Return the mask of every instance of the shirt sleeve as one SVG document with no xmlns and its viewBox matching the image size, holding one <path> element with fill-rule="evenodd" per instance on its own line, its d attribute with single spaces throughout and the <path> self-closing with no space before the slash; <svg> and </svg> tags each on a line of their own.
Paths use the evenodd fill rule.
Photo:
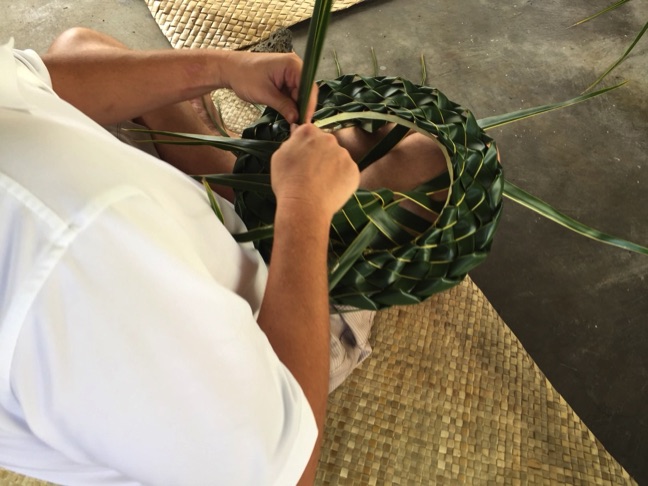
<svg viewBox="0 0 648 486">
<path fill-rule="evenodd" d="M 30 49 L 21 50 L 15 49 L 13 51 L 15 58 L 25 66 L 47 86 L 51 88 L 52 84 L 51 78 L 48 70 L 42 59 L 34 50 Z"/>
<path fill-rule="evenodd" d="M 310 458 L 317 434 L 314 417 L 300 386 L 279 360 L 257 324 L 248 302 L 219 282 L 211 268 L 206 267 L 180 226 L 145 196 L 131 196 L 99 212 L 73 239 L 47 278 L 34 303 L 17 342 L 11 374 L 12 387 L 29 427 L 40 440 L 79 464 L 103 465 L 143 484 L 295 484 Z M 218 256 L 219 246 L 216 240 L 212 249 Z M 226 267 L 228 254 L 219 255 Z"/>
</svg>

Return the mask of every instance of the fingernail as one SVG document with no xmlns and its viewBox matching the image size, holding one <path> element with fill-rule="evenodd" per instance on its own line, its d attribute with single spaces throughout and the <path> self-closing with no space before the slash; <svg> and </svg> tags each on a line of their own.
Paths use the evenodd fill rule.
<svg viewBox="0 0 648 486">
<path fill-rule="evenodd" d="M 295 123 L 293 123 L 290 125 L 291 133 L 292 133 L 297 129 L 299 125 Z"/>
</svg>

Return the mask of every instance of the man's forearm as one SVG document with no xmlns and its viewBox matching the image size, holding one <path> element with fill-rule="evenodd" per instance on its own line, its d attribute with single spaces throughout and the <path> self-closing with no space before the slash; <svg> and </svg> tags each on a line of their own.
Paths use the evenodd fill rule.
<svg viewBox="0 0 648 486">
<path fill-rule="evenodd" d="M 279 206 L 275 220 L 275 237 L 267 287 L 259 318 L 259 323 L 281 361 L 287 366 L 302 388 L 313 410 L 320 433 L 312 458 L 302 480 L 304 484 L 312 484 L 319 456 L 319 451 L 325 416 L 329 373 L 329 313 L 326 256 L 330 221 L 322 216 L 321 212 L 304 210 L 285 211 Z"/>
<path fill-rule="evenodd" d="M 101 124 L 109 124 L 133 118 L 167 105 L 192 98 L 221 87 L 228 87 L 224 70 L 231 61 L 232 52 L 217 50 L 185 50 L 137 51 L 115 48 L 96 50 L 91 56 L 83 52 L 60 52 L 44 55 L 43 59 L 51 75 L 54 89 L 61 97 Z"/>
<path fill-rule="evenodd" d="M 211 49 L 140 51 L 133 51 L 117 40 L 104 34 L 84 28 L 72 28 L 56 38 L 43 58 L 51 74 L 55 91 L 63 98 L 101 124 L 109 124 L 135 118 L 165 106 L 191 99 L 219 88 L 232 88 L 242 100 L 273 107 L 291 123 L 297 121 L 298 113 L 296 105 L 302 62 L 295 54 L 254 53 Z M 316 101 L 316 90 L 312 92 L 308 112 L 312 116 Z"/>
</svg>

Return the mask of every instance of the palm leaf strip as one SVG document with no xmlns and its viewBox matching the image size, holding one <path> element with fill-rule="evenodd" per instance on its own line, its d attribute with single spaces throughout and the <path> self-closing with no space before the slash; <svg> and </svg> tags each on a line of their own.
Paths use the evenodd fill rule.
<svg viewBox="0 0 648 486">
<path fill-rule="evenodd" d="M 622 63 L 623 63 L 640 40 L 648 29 L 648 21 L 646 23 L 630 45 L 622 56 L 608 67 L 603 74 L 602 74 L 589 86 L 583 91 L 586 92 L 590 90 L 596 86 L 615 69 Z"/>
<path fill-rule="evenodd" d="M 611 11 L 621 6 L 630 0 L 620 0 L 608 6 L 594 14 L 575 23 L 569 27 L 574 27 L 582 24 L 592 20 L 599 16 Z"/>
<path fill-rule="evenodd" d="M 299 111 L 299 123 L 304 123 L 309 100 L 316 74 L 330 18 L 333 0 L 316 0 L 309 28 L 303 67 L 297 103 Z"/>
<path fill-rule="evenodd" d="M 532 195 L 506 180 L 504 188 L 504 195 L 508 198 L 548 219 L 573 231 L 581 235 L 602 243 L 638 253 L 648 255 L 648 248 L 607 234 L 592 228 L 560 212 L 542 200 Z"/>
</svg>

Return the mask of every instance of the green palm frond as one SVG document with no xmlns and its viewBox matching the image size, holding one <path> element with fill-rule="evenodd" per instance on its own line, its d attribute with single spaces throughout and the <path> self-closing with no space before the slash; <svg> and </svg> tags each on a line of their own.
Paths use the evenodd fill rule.
<svg viewBox="0 0 648 486">
<path fill-rule="evenodd" d="M 221 114 L 222 112 L 219 100 L 217 100 L 214 102 L 216 106 L 216 117 L 212 112 L 207 104 L 206 97 L 202 96 L 201 100 L 203 107 L 209 118 L 212 124 L 217 130 L 221 136 L 225 137 L 229 137 L 226 128 L 227 128 Z"/>
<path fill-rule="evenodd" d="M 160 135 L 171 138 L 159 140 L 155 140 L 155 144 L 190 145 L 208 145 L 235 153 L 251 153 L 260 156 L 270 156 L 280 147 L 280 142 L 240 139 L 231 137 L 175 132 L 158 130 L 130 129 L 128 131 L 143 132 L 155 135 Z M 146 143 L 145 140 L 139 143 Z"/>
<path fill-rule="evenodd" d="M 333 53 L 333 58 L 336 68 L 337 75 L 338 77 L 342 75 L 342 70 L 337 53 L 337 52 L 334 48 Z"/>
<path fill-rule="evenodd" d="M 378 62 L 375 50 L 372 45 L 371 50 L 371 54 L 373 70 L 373 77 L 377 77 L 379 73 L 379 69 Z"/>
<path fill-rule="evenodd" d="M 427 69 L 426 62 L 423 52 L 420 56 L 421 74 L 421 80 L 420 84 L 422 85 L 426 85 L 427 83 L 427 79 L 428 75 L 427 74 Z"/>
<path fill-rule="evenodd" d="M 506 181 L 504 187 L 504 195 L 508 198 L 548 219 L 581 235 L 602 243 L 638 253 L 648 255 L 648 248 L 604 233 L 588 226 L 558 211 L 550 205 L 511 183 Z"/>
<path fill-rule="evenodd" d="M 581 95 L 564 101 L 516 111 L 505 114 L 484 118 L 478 121 L 479 125 L 485 130 L 496 128 L 501 126 L 545 113 L 565 108 L 588 100 L 617 89 L 625 85 L 628 81 L 624 81 L 616 85 L 609 87 L 590 93 Z"/>
<path fill-rule="evenodd" d="M 209 184 L 205 178 L 202 178 L 202 182 L 205 189 L 207 193 L 210 204 L 211 207 L 218 219 L 224 224 L 224 217 L 221 209 L 216 197 L 213 192 Z"/>
<path fill-rule="evenodd" d="M 299 123 L 304 123 L 309 100 L 316 74 L 330 18 L 333 0 L 316 0 L 309 28 L 308 37 L 298 97 Z"/>
<path fill-rule="evenodd" d="M 501 216 L 503 196 L 587 237 L 631 251 L 648 254 L 648 248 L 605 234 L 578 222 L 504 179 L 495 141 L 486 134 L 486 130 L 586 101 L 621 87 L 624 83 L 562 101 L 478 120 L 465 108 L 449 99 L 437 89 L 427 86 L 425 58 L 421 55 L 421 85 L 396 77 L 377 76 L 378 61 L 372 48 L 374 76 L 340 75 L 334 80 L 319 81 L 318 101 L 313 121 L 318 126 L 334 130 L 349 127 L 372 132 L 393 123 L 386 135 L 357 162 L 362 170 L 386 155 L 412 130 L 435 141 L 446 160 L 448 171 L 408 191 L 396 192 L 386 188 L 371 191 L 359 190 L 332 219 L 329 244 L 329 292 L 332 303 L 368 309 L 415 303 L 458 284 L 466 274 L 487 258 Z M 242 139 L 164 132 L 154 132 L 166 136 L 177 135 L 180 139 L 163 143 L 209 144 L 238 154 L 233 174 L 209 175 L 200 178 L 207 187 L 209 182 L 232 187 L 236 193 L 235 208 L 249 230 L 234 237 L 239 241 L 253 241 L 265 260 L 271 259 L 274 217 L 276 205 L 270 182 L 270 160 L 274 152 L 290 135 L 289 123 L 277 112 L 268 107 L 256 122 L 242 133 Z M 300 121 L 304 121 L 305 112 L 322 47 L 332 2 L 317 0 L 310 27 L 299 99 Z M 424 218 L 403 208 L 404 200 L 433 217 Z M 431 197 L 442 192 L 448 196 L 441 202 Z M 216 213 L 215 199 L 208 188 L 209 201 Z M 626 53 L 630 52 L 645 32 L 645 28 Z M 335 51 L 333 57 L 339 74 L 341 70 Z M 618 2 L 607 11 L 625 2 Z"/>
<path fill-rule="evenodd" d="M 199 179 L 208 183 L 212 183 L 232 188 L 232 189 L 242 191 L 252 191 L 258 194 L 269 195 L 273 195 L 269 174 L 213 174 L 209 175 L 197 176 L 195 178 Z"/>
<path fill-rule="evenodd" d="M 397 194 L 387 188 L 374 191 L 359 190 L 332 219 L 329 254 L 330 279 L 330 296 L 333 303 L 373 309 L 399 304 L 415 303 L 459 283 L 469 271 L 484 260 L 489 251 L 501 212 L 503 181 L 495 143 L 480 128 L 472 114 L 434 88 L 416 85 L 402 78 L 347 75 L 333 80 L 319 82 L 319 99 L 313 122 L 320 127 L 336 128 L 352 126 L 369 131 L 377 130 L 387 123 L 394 123 L 395 127 L 361 162 L 365 167 L 380 158 L 410 130 L 415 130 L 438 143 L 447 160 L 448 172 L 409 191 Z M 274 217 L 275 200 L 253 191 L 237 191 L 236 208 L 251 231 L 271 226 Z M 283 141 L 289 136 L 289 126 L 277 112 L 269 108 L 259 120 L 243 132 L 243 137 L 256 140 Z M 243 154 L 236 162 L 234 174 L 270 174 L 270 158 Z M 402 208 L 400 204 L 405 198 L 432 214 L 439 214 L 433 224 Z M 257 248 L 268 261 L 271 257 L 272 239 L 256 241 Z M 428 196 L 448 189 L 447 201 L 439 203 Z"/>
<path fill-rule="evenodd" d="M 648 22 L 643 26 L 643 27 L 630 45 L 621 57 L 616 61 L 609 66 L 604 73 L 600 76 L 589 86 L 583 91 L 586 92 L 590 90 L 596 86 L 615 69 L 627 58 L 648 29 Z"/>
<path fill-rule="evenodd" d="M 592 89 L 602 82 L 604 78 L 608 76 L 611 72 L 624 62 L 648 29 L 648 21 L 646 23 L 623 54 L 614 62 L 590 85 L 582 92 L 585 93 Z M 602 15 L 612 11 L 620 7 L 630 0 L 619 0 L 594 14 L 571 25 L 570 27 L 574 27 L 592 20 Z"/>
<path fill-rule="evenodd" d="M 590 16 L 572 24 L 570 27 L 574 27 L 582 24 L 592 20 L 621 6 L 630 0 L 620 0 L 616 2 Z"/>
</svg>

